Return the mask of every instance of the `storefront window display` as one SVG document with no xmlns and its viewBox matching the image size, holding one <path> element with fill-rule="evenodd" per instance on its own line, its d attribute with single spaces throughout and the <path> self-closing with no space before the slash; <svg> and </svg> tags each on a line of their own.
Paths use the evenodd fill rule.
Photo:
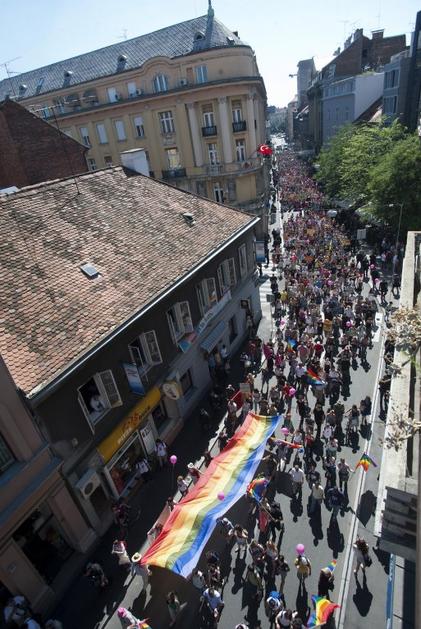
<svg viewBox="0 0 421 629">
<path fill-rule="evenodd" d="M 135 464 L 139 459 L 144 457 L 144 451 L 137 431 L 130 440 L 126 443 L 124 447 L 119 450 L 107 466 L 107 469 L 116 495 L 120 496 L 129 488 L 131 484 L 136 482 L 136 473 Z"/>
<path fill-rule="evenodd" d="M 51 583 L 63 567 L 65 561 L 71 556 L 74 551 L 69 545 L 62 534 L 56 521 L 48 505 L 43 503 L 15 532 L 12 536 L 16 542 L 47 583 Z"/>
</svg>

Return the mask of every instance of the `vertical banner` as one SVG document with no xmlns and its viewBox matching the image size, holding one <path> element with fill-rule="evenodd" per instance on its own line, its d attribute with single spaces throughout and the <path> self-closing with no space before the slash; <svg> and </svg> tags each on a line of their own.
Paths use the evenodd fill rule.
<svg viewBox="0 0 421 629">
<path fill-rule="evenodd" d="M 144 397 L 145 393 L 145 389 L 139 375 L 139 373 L 136 365 L 131 363 L 122 363 L 123 368 L 125 372 L 129 385 L 130 389 L 135 393 Z"/>
</svg>

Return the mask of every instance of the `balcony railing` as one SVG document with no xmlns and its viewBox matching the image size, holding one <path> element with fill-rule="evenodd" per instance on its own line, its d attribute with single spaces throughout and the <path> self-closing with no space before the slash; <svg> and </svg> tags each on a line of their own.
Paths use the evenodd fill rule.
<svg viewBox="0 0 421 629">
<path fill-rule="evenodd" d="M 206 170 L 207 174 L 212 175 L 217 175 L 223 172 L 223 164 L 209 164 L 211 165 L 206 165 Z"/>
<path fill-rule="evenodd" d="M 164 170 L 162 172 L 162 178 L 165 179 L 169 179 L 182 178 L 186 177 L 186 169 L 181 167 L 176 169 Z"/>
<path fill-rule="evenodd" d="M 243 121 L 233 122 L 232 125 L 233 131 L 234 133 L 239 132 L 245 131 L 247 127 L 246 121 L 245 120 L 241 120 Z"/>
<path fill-rule="evenodd" d="M 250 158 L 243 162 L 222 163 L 216 164 L 208 164 L 203 167 L 206 175 L 211 176 L 222 174 L 223 175 L 236 174 L 244 172 L 249 171 L 257 170 L 262 167 L 262 162 L 261 158 L 258 157 L 254 158 Z"/>
<path fill-rule="evenodd" d="M 211 125 L 213 126 L 206 126 L 202 127 L 202 136 L 205 137 L 213 136 L 217 135 L 217 126 L 215 125 Z"/>
</svg>

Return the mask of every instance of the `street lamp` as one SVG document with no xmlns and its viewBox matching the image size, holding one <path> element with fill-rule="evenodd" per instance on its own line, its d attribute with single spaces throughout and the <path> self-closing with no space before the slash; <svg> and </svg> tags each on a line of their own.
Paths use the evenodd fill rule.
<svg viewBox="0 0 421 629">
<path fill-rule="evenodd" d="M 394 208 L 398 207 L 400 208 L 398 226 L 395 249 L 397 254 L 398 248 L 399 238 L 401 225 L 403 209 L 403 203 L 398 203 L 400 204 L 389 204 L 388 207 L 390 208 Z"/>
</svg>

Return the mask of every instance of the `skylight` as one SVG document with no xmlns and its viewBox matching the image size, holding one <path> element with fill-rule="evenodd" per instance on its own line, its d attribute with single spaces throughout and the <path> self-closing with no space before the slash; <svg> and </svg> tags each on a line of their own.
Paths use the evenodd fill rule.
<svg viewBox="0 0 421 629">
<path fill-rule="evenodd" d="M 86 263 L 80 266 L 81 271 L 90 279 L 93 279 L 99 276 L 99 272 L 93 264 L 89 263 Z"/>
</svg>

